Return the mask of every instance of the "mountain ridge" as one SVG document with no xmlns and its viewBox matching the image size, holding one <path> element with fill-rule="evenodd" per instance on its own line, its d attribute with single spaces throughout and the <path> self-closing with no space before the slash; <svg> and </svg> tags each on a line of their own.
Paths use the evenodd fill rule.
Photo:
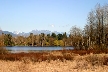
<svg viewBox="0 0 108 72">
<path fill-rule="evenodd" d="M 4 33 L 5 34 L 11 34 L 13 36 L 29 36 L 31 32 L 32 33 L 35 35 L 42 34 L 40 33 L 49 34 L 54 33 L 57 34 L 61 34 L 59 33 L 63 34 L 65 32 L 61 32 L 53 31 L 53 32 L 49 30 L 33 30 L 29 32 L 25 33 L 26 32 L 13 31 L 15 32 L 5 31 L 0 30 L 0 34 Z"/>
</svg>

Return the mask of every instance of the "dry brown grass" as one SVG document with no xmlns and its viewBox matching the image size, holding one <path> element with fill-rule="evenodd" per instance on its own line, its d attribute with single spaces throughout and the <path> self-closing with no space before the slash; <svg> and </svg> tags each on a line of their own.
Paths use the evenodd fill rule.
<svg viewBox="0 0 108 72">
<path fill-rule="evenodd" d="M 1 61 L 0 59 L 0 72 L 102 72 L 100 71 L 104 72 L 107 72 L 108 70 L 108 53 L 107 55 L 106 51 L 97 51 L 97 52 L 92 50 L 88 51 L 82 50 L 79 51 L 75 50 L 64 50 L 62 51 L 45 52 L 39 53 L 22 53 L 10 54 L 12 53 L 8 54 L 1 54 L 0 57 Z"/>
<path fill-rule="evenodd" d="M 73 56 L 72 56 L 72 60 L 65 60 L 65 59 L 62 61 L 58 59 L 59 60 L 50 60 L 50 63 L 48 60 L 44 61 L 37 62 L 31 61 L 31 59 L 27 57 L 23 57 L 22 61 L 12 61 L 0 60 L 0 72 L 108 72 L 108 54 L 90 54 L 81 56 L 79 55 L 69 54 L 71 55 L 75 55 Z M 60 55 L 59 56 L 63 54 L 61 53 L 57 53 L 56 56 Z M 52 53 L 51 53 L 52 55 L 54 54 Z"/>
<path fill-rule="evenodd" d="M 62 61 L 67 60 L 73 60 L 75 56 L 81 55 L 82 56 L 88 54 L 89 54 L 91 55 L 87 58 L 86 59 L 87 61 L 92 62 L 95 60 L 99 60 L 96 54 L 101 54 L 102 53 L 107 54 L 108 50 L 104 51 L 89 50 L 85 51 L 87 50 L 62 50 L 58 51 L 47 52 L 43 52 L 39 53 L 41 52 L 33 53 L 15 53 L 11 54 L 13 53 L 4 54 L 0 54 L 0 60 L 4 60 L 15 61 L 23 61 L 21 60 L 26 61 L 26 59 L 28 59 L 32 61 L 33 62 L 39 62 L 48 60 L 49 61 L 54 60 L 58 60 L 58 59 Z M 102 59 L 104 63 L 102 64 L 108 64 L 106 62 L 108 61 L 108 57 L 105 56 L 100 59 Z M 95 56 L 93 55 L 92 57 L 92 54 L 95 54 Z"/>
</svg>

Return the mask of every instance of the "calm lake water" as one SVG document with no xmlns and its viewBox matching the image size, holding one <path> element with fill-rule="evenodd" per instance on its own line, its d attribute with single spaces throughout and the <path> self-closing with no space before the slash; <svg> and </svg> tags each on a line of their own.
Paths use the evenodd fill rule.
<svg viewBox="0 0 108 72">
<path fill-rule="evenodd" d="M 27 52 L 38 52 L 49 51 L 60 50 L 67 49 L 65 50 L 73 49 L 73 47 L 27 47 L 23 46 L 25 47 L 15 46 L 13 47 L 6 47 L 6 49 L 10 51 L 12 53 Z"/>
</svg>

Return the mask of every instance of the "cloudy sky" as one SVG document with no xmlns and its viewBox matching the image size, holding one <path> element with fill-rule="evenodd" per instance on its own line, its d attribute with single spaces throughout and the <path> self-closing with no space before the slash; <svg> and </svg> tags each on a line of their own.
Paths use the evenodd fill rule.
<svg viewBox="0 0 108 72">
<path fill-rule="evenodd" d="M 12 31 L 10 32 L 17 31 L 30 32 L 32 30 L 46 30 L 62 32 L 69 32 L 70 28 L 75 25 L 81 28 L 83 28 L 85 25 L 87 20 L 87 16 L 91 9 L 95 9 L 94 8 L 97 3 L 101 3 L 99 4 L 103 5 L 108 3 L 108 0 L 0 0 L 0 28 L 3 30 Z"/>
</svg>

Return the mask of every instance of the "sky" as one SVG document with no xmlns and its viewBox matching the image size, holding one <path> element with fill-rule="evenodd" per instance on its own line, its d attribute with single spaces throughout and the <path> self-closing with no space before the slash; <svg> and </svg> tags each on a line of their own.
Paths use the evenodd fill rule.
<svg viewBox="0 0 108 72">
<path fill-rule="evenodd" d="M 5 31 L 9 31 L 11 32 L 15 31 L 26 32 L 30 32 L 32 30 L 46 30 L 62 32 L 69 32 L 71 27 L 74 26 L 80 27 L 82 30 L 87 22 L 87 17 L 90 11 L 95 8 L 96 4 L 98 4 L 103 5 L 108 3 L 108 0 L 0 0 L 0 29 L 1 29 Z"/>
</svg>

